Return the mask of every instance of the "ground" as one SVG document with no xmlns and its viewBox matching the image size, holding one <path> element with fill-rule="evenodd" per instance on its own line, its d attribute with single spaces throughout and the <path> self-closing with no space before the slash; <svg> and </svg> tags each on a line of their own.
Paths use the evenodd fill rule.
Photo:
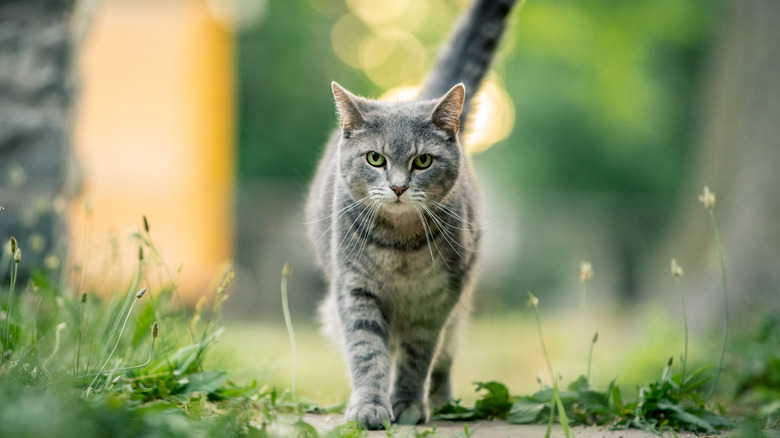
<svg viewBox="0 0 780 438">
<path fill-rule="evenodd" d="M 414 427 L 408 426 L 397 426 L 391 431 L 393 437 L 415 437 L 415 429 L 419 433 L 435 428 L 435 437 L 465 437 L 464 426 L 468 426 L 468 430 L 474 438 L 540 438 L 545 436 L 546 426 L 542 425 L 510 425 L 502 421 L 489 421 L 459 422 L 437 421 L 421 426 Z M 611 431 L 602 427 L 577 427 L 572 429 L 577 438 L 629 438 L 652 437 L 656 435 L 635 429 L 629 430 Z M 320 415 L 307 415 L 304 420 L 322 432 L 330 430 L 343 422 L 343 417 L 339 415 L 324 416 Z M 555 424 L 550 435 L 556 438 L 564 435 L 560 426 Z M 388 437 L 388 431 L 372 431 L 368 433 L 369 437 Z M 686 437 L 686 434 L 679 434 L 680 437 Z"/>
</svg>

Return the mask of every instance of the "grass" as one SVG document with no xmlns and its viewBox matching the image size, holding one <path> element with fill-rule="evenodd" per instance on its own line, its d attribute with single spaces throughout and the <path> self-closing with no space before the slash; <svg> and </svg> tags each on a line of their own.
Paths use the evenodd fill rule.
<svg viewBox="0 0 780 438">
<path fill-rule="evenodd" d="M 181 305 L 176 282 L 150 238 L 148 221 L 144 217 L 144 232 L 135 236 L 138 251 L 136 271 L 122 287 L 122 294 L 105 294 L 98 290 L 82 290 L 81 272 L 76 272 L 75 288 L 50 281 L 57 273 L 34 268 L 30 281 L 23 289 L 16 286 L 18 266 L 23 262 L 19 248 L 15 248 L 7 299 L 1 301 L 4 309 L 0 337 L 0 436 L 215 436 L 269 436 L 282 429 L 289 431 L 308 430 L 300 421 L 304 407 L 291 402 L 287 393 L 253 382 L 237 385 L 224 370 L 209 367 L 207 357 L 224 329 L 220 324 L 221 308 L 232 273 L 224 272 L 214 291 L 207 292 L 192 313 Z M 152 288 L 147 278 L 165 278 Z"/>
<path fill-rule="evenodd" d="M 15 239 L 11 242 L 10 277 L 0 333 L 0 436 L 219 436 L 318 436 L 316 429 L 302 421 L 305 411 L 318 404 L 337 411 L 349 395 L 349 382 L 341 356 L 311 325 L 295 324 L 286 303 L 289 266 L 283 268 L 281 288 L 285 326 L 242 323 L 223 326 L 220 316 L 232 272 L 222 273 L 215 289 L 206 293 L 192 313 L 181 304 L 177 282 L 151 239 L 148 219 L 143 218 L 144 230 L 133 236 L 138 247 L 136 272 L 120 288 L 120 295 L 84 288 L 83 271 L 74 271 L 76 287 L 50 279 L 62 277 L 44 269 L 34 269 L 31 281 L 21 289 L 17 284 L 18 266 L 24 259 Z M 546 423 L 549 437 L 554 421 L 561 422 L 565 436 L 571 436 L 569 425 L 588 424 L 641 429 L 654 433 L 686 430 L 710 434 L 732 425 L 710 399 L 723 371 L 728 335 L 728 293 L 723 273 L 724 329 L 717 368 L 705 366 L 715 355 L 709 339 L 693 339 L 690 351 L 681 270 L 673 261 L 672 271 L 682 302 L 684 322 L 683 337 L 667 317 L 668 308 L 628 315 L 596 305 L 586 309 L 585 283 L 594 275 L 589 263 L 581 265 L 579 308 L 540 316 L 537 297 L 530 295 L 533 315 L 526 312 L 477 318 L 467 333 L 453 372 L 457 401 L 436 414 L 443 419 L 499 418 L 515 424 Z M 739 401 L 754 411 L 749 427 L 780 428 L 780 411 L 775 383 L 780 382 L 780 323 L 767 324 L 756 338 L 743 339 L 740 343 L 750 361 L 737 384 Z M 589 343 L 584 335 L 585 363 L 572 333 L 588 331 L 588 315 L 599 322 L 600 330 Z M 351 423 L 328 436 L 364 436 Z M 709 205 L 705 202 L 721 250 L 714 214 L 714 194 Z M 435 436 L 437 431 L 412 429 L 413 436 Z M 681 373 L 671 358 L 681 351 Z M 390 437 L 402 433 L 392 426 L 387 432 Z M 610 375 L 610 370 L 620 369 L 621 376 Z M 163 278 L 152 286 L 148 278 Z M 647 375 L 660 375 L 647 384 Z M 465 425 L 463 437 L 473 434 Z M 597 341 L 601 353 L 593 355 Z M 464 382 L 478 382 L 475 389 Z M 727 400 L 721 392 L 716 400 Z"/>
</svg>

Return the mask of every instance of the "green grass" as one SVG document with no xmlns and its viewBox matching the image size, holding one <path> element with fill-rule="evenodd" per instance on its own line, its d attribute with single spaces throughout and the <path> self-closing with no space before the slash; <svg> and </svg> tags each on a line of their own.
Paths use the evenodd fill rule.
<svg viewBox="0 0 780 438">
<path fill-rule="evenodd" d="M 23 260 L 17 247 L 11 263 L 11 283 L 3 300 L 0 342 L 0 436 L 175 436 L 266 436 L 311 428 L 299 422 L 304 411 L 302 406 L 290 402 L 288 394 L 249 379 L 239 384 L 223 369 L 208 366 L 208 358 L 215 343 L 224 330 L 220 321 L 221 308 L 232 272 L 223 272 L 214 290 L 204 293 L 204 298 L 192 313 L 182 306 L 175 280 L 150 239 L 148 221 L 144 218 L 145 231 L 134 236 L 137 249 L 137 271 L 119 288 L 120 294 L 107 294 L 100 290 L 83 290 L 79 280 L 74 287 L 50 281 L 57 273 L 33 268 L 30 282 L 23 289 L 16 285 L 18 267 Z M 149 282 L 149 277 L 158 280 L 153 289 Z"/>
<path fill-rule="evenodd" d="M 317 432 L 302 420 L 305 411 L 315 406 L 337 412 L 350 395 L 349 381 L 341 355 L 313 326 L 299 322 L 307 316 L 291 314 L 284 306 L 285 325 L 242 322 L 223 325 L 221 311 L 232 272 L 224 272 L 192 312 L 183 306 L 174 277 L 154 245 L 144 217 L 144 231 L 133 236 L 138 247 L 136 272 L 111 293 L 83 288 L 82 272 L 71 273 L 80 280 L 69 283 L 50 280 L 64 277 L 54 272 L 34 268 L 30 283 L 17 285 L 18 266 L 24 260 L 15 240 L 8 258 L 11 281 L 3 298 L 0 335 L 0 436 L 248 436 L 317 436 Z M 665 307 L 645 308 L 639 313 L 585 303 L 585 281 L 593 275 L 588 263 L 588 276 L 581 276 L 578 308 L 540 312 L 534 296 L 533 311 L 476 317 L 465 334 L 453 371 L 456 401 L 436 415 L 444 419 L 499 418 L 515 424 L 546 423 L 548 436 L 554 421 L 560 422 L 568 436 L 568 425 L 593 424 L 621 428 L 639 428 L 655 434 L 669 429 L 713 433 L 734 424 L 720 415 L 728 404 L 733 416 L 750 418 L 747 430 L 780 427 L 780 405 L 777 401 L 777 384 L 780 380 L 780 323 L 771 319 L 755 335 L 740 334 L 735 356 L 743 362 L 731 364 L 724 360 L 728 340 L 727 287 L 723 276 L 724 322 L 722 341 L 694 336 Z M 350 423 L 335 431 L 331 436 L 362 436 Z M 281 292 L 286 303 L 288 267 L 283 270 Z M 673 264 L 672 272 L 683 299 L 684 285 Z M 589 344 L 581 339 L 585 330 L 600 333 Z M 415 436 L 435 436 L 435 430 L 414 431 Z M 717 367 L 705 367 L 716 357 L 720 357 Z M 713 203 L 707 207 L 714 228 Z M 733 398 L 725 388 L 737 388 Z M 717 386 L 722 373 L 726 384 Z M 670 359 L 679 356 L 681 365 Z"/>
</svg>

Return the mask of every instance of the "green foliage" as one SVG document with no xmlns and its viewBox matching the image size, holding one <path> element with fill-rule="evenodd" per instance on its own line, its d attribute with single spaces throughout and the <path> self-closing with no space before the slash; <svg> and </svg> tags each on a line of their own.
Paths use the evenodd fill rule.
<svg viewBox="0 0 780 438">
<path fill-rule="evenodd" d="M 147 225 L 145 233 L 136 235 L 136 242 L 158 258 L 149 260 L 139 251 L 137 271 L 120 296 L 75 290 L 56 284 L 41 270 L 34 270 L 27 289 L 11 291 L 3 302 L 3 317 L 0 333 L 0 436 L 39 437 L 56 435 L 64 437 L 103 436 L 129 437 L 288 436 L 318 436 L 312 426 L 300 421 L 304 412 L 301 406 L 287 402 L 287 394 L 279 395 L 275 389 L 252 384 L 245 386 L 234 384 L 224 370 L 207 369 L 207 353 L 224 329 L 218 325 L 219 314 L 231 273 L 227 273 L 211 297 L 211 307 L 200 303 L 192 316 L 176 299 L 177 288 L 173 277 L 157 290 L 137 289 L 150 270 L 157 269 L 170 273 L 151 241 Z"/>
<path fill-rule="evenodd" d="M 196 409 L 182 409 L 178 404 L 167 402 L 158 402 L 142 406 L 118 394 L 84 398 L 82 394 L 57 388 L 31 387 L 5 378 L 0 388 L 0 436 L 29 437 L 50 437 L 77 438 L 93 436 L 132 437 L 198 437 L 221 436 L 231 437 L 248 436 L 260 436 L 259 430 L 247 428 L 248 420 L 240 418 L 242 413 L 237 406 L 222 406 L 222 415 L 204 418 L 198 415 Z M 193 398 L 187 402 L 186 407 L 193 408 L 200 400 Z"/>
<path fill-rule="evenodd" d="M 485 392 L 472 409 L 462 406 L 459 401 L 449 402 L 435 412 L 433 417 L 436 419 L 449 420 L 466 420 L 489 419 L 505 419 L 512 405 L 512 399 L 506 386 L 500 382 L 492 381 L 487 382 L 475 382 L 477 392 L 484 390 Z"/>
<path fill-rule="evenodd" d="M 325 438 L 362 438 L 367 436 L 367 432 L 361 429 L 357 422 L 351 421 L 343 424 L 333 429 L 325 435 Z"/>
<path fill-rule="evenodd" d="M 559 411 L 559 420 L 564 418 L 572 425 L 604 425 L 616 428 L 637 428 L 651 432 L 658 432 L 667 429 L 712 433 L 734 426 L 729 420 L 705 408 L 703 399 L 696 390 L 711 378 L 700 376 L 708 367 L 704 367 L 692 372 L 681 389 L 680 384 L 681 373 L 668 377 L 639 388 L 637 401 L 624 404 L 620 389 L 611 382 L 603 392 L 590 386 L 585 376 L 580 376 L 564 390 L 560 390 L 556 400 L 554 387 L 547 386 L 532 395 L 515 397 L 509 396 L 506 386 L 498 382 L 477 383 L 477 390 L 487 390 L 471 409 L 456 402 L 447 404 L 434 414 L 434 419 L 453 420 L 503 419 L 512 424 L 543 424 L 550 421 L 554 403 Z"/>
<path fill-rule="evenodd" d="M 670 378 L 668 367 L 662 379 L 639 388 L 638 401 L 614 406 L 618 409 L 618 416 L 614 423 L 616 427 L 634 427 L 649 431 L 662 430 L 669 428 L 676 430 L 687 430 L 697 432 L 715 433 L 720 429 L 733 427 L 733 423 L 720 415 L 709 410 L 705 406 L 704 399 L 697 391 L 703 384 L 710 380 L 709 376 L 700 376 L 703 372 L 712 367 L 706 366 L 692 372 L 681 386 L 682 374 L 676 374 Z"/>
<path fill-rule="evenodd" d="M 559 392 L 559 397 L 566 413 L 573 425 L 583 424 L 594 425 L 601 425 L 606 424 L 614 417 L 615 411 L 614 405 L 610 401 L 614 380 L 603 393 L 590 387 L 585 376 L 581 376 L 567 387 L 567 389 Z M 546 387 L 531 396 L 519 397 L 510 411 L 507 421 L 514 424 L 528 424 L 548 422 L 553 402 L 553 388 Z"/>
</svg>

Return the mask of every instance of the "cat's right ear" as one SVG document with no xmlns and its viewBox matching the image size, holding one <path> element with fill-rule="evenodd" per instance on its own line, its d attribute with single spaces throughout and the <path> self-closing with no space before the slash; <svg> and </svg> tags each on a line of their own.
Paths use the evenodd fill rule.
<svg viewBox="0 0 780 438">
<path fill-rule="evenodd" d="M 361 129 L 365 122 L 364 118 L 359 109 L 356 102 L 358 98 L 342 87 L 334 81 L 332 85 L 333 94 L 335 99 L 340 116 L 340 125 L 345 136 L 349 136 L 349 134 L 356 130 Z"/>
</svg>

